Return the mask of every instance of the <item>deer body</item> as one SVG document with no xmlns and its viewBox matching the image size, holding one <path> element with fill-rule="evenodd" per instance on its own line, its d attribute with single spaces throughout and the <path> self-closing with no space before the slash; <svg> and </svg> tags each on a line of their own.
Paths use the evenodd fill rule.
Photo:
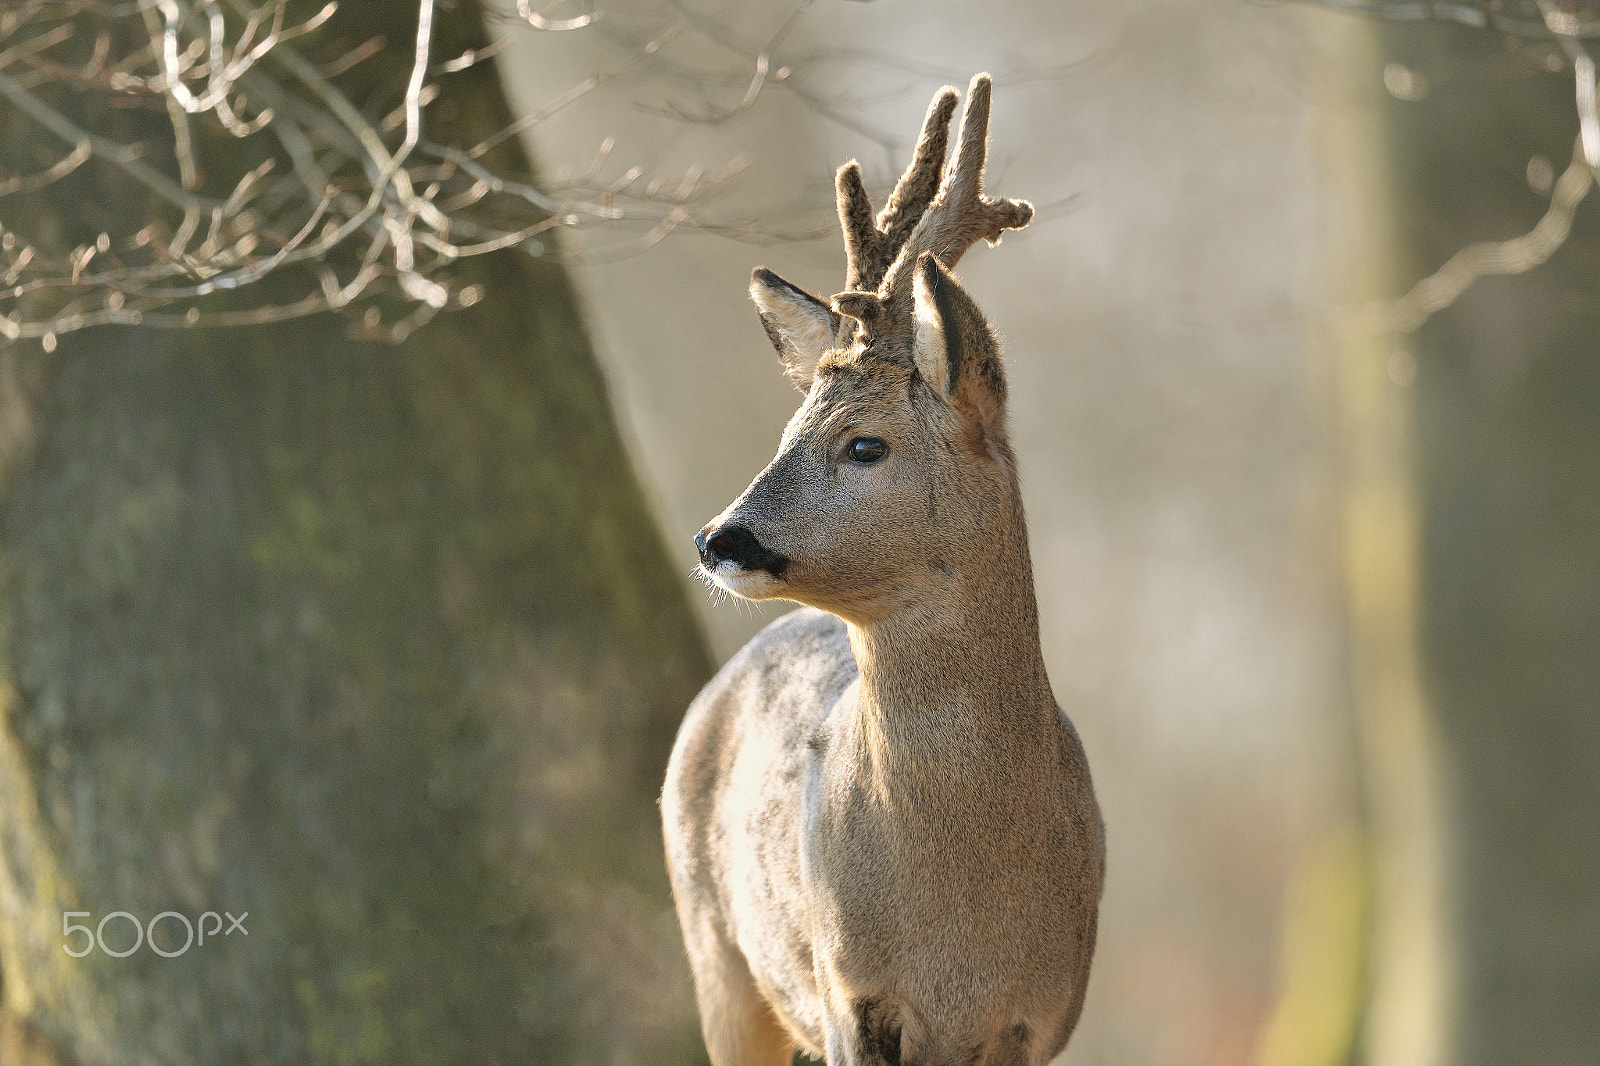
<svg viewBox="0 0 1600 1066">
<path fill-rule="evenodd" d="M 1040 648 L 1032 573 L 1014 459 L 1004 433 L 1004 380 L 989 327 L 948 269 L 968 243 L 1026 223 L 1032 209 L 1015 201 L 990 202 L 977 191 L 987 126 L 988 80 L 974 79 L 955 167 L 941 174 L 953 90 L 935 98 L 914 163 L 875 224 L 852 164 L 840 170 L 840 197 L 854 288 L 826 304 L 760 270 L 751 291 L 790 376 L 809 391 L 771 464 L 698 538 L 705 570 L 722 588 L 750 598 L 785 597 L 811 606 L 776 621 L 729 662 L 689 708 L 672 757 L 663 796 L 668 862 L 714 1066 L 780 1066 L 796 1046 L 837 1066 L 1042 1066 L 1064 1046 L 1081 1010 L 1093 948 L 1104 861 L 1103 834 L 1082 745 L 1052 696 Z"/>
</svg>

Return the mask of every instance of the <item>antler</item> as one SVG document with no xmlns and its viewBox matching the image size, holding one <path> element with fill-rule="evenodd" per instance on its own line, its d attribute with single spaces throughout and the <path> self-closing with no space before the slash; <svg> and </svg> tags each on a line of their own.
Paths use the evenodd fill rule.
<svg viewBox="0 0 1600 1066">
<path fill-rule="evenodd" d="M 981 239 L 997 244 L 1004 230 L 1022 228 L 1030 222 L 1034 211 L 1030 202 L 1013 199 L 991 200 L 983 194 L 982 186 L 986 157 L 992 82 L 987 74 L 978 74 L 971 82 L 954 164 L 901 261 L 913 264 L 921 251 L 931 251 L 946 268 L 953 268 L 967 249 Z"/>
<path fill-rule="evenodd" d="M 950 87 L 941 90 L 930 107 L 916 155 L 875 227 L 870 225 L 870 207 L 854 163 L 842 167 L 838 176 L 839 206 L 849 257 L 847 277 L 853 290 L 834 297 L 833 309 L 859 321 L 870 334 L 886 313 L 897 320 L 910 316 L 912 297 L 910 280 L 918 257 L 931 252 L 946 268 L 953 268 L 967 249 L 981 239 L 996 243 L 1005 230 L 1026 226 L 1034 212 L 1028 201 L 1009 199 L 990 200 L 981 190 L 986 154 L 992 83 L 988 74 L 977 74 L 970 83 L 955 157 L 930 204 L 916 198 L 942 164 L 956 92 Z M 889 263 L 880 273 L 875 268 L 882 259 Z M 894 242 L 890 234 L 906 234 Z"/>
<path fill-rule="evenodd" d="M 911 163 L 899 180 L 884 208 L 874 223 L 871 201 L 862 181 L 859 164 L 853 160 L 841 166 L 836 176 L 837 204 L 847 252 L 846 290 L 876 290 L 896 257 L 939 190 L 949 136 L 949 124 L 959 95 L 953 87 L 945 86 L 931 101 Z"/>
</svg>

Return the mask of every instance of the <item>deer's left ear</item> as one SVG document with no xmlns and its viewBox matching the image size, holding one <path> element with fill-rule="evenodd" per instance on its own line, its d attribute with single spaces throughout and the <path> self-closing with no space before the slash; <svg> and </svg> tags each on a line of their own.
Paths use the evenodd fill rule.
<svg viewBox="0 0 1600 1066">
<path fill-rule="evenodd" d="M 808 391 L 815 375 L 815 368 L 823 352 L 831 347 L 839 319 L 827 304 L 764 268 L 756 268 L 752 274 L 750 293 L 763 327 L 782 361 L 787 376 L 801 391 Z"/>
<path fill-rule="evenodd" d="M 1003 436 L 1006 387 L 997 342 L 982 313 L 957 280 L 931 253 L 923 253 L 916 263 L 913 280 L 915 333 L 913 351 L 920 375 L 953 406 L 975 420 L 984 433 L 998 439 Z"/>
</svg>

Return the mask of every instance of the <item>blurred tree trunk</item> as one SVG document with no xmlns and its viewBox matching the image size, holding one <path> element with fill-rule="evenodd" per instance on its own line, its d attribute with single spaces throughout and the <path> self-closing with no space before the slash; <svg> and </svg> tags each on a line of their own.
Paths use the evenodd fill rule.
<svg viewBox="0 0 1600 1066">
<path fill-rule="evenodd" d="M 1600 223 L 1593 203 L 1585 203 L 1568 241 L 1549 262 L 1519 275 L 1481 279 L 1400 346 L 1414 345 L 1415 364 L 1402 352 L 1400 378 L 1415 369 L 1414 410 L 1421 513 L 1420 646 L 1435 716 L 1446 797 L 1447 954 L 1453 974 L 1449 1061 L 1468 1066 L 1521 1062 L 1576 1066 L 1600 1060 L 1600 905 L 1595 886 L 1600 864 Z M 1431 25 L 1418 32 L 1391 32 L 1391 57 L 1432 86 L 1423 100 L 1390 105 L 1402 273 L 1421 278 L 1469 242 L 1512 238 L 1530 230 L 1549 204 L 1529 183 L 1566 169 L 1577 129 L 1570 72 L 1548 74 L 1537 61 L 1555 45 L 1531 44 L 1518 56 L 1496 35 Z"/>
<path fill-rule="evenodd" d="M 1353 930 L 1339 944 L 1330 936 L 1327 960 L 1355 978 L 1346 1001 L 1326 1000 L 1345 1037 L 1316 1057 L 1290 1056 L 1283 1061 L 1332 1066 L 1448 1066 L 1445 1032 L 1449 1001 L 1443 825 L 1438 724 L 1423 677 L 1418 632 L 1421 519 L 1414 467 L 1414 423 L 1410 392 L 1396 378 L 1408 340 L 1375 328 L 1369 312 L 1393 297 L 1405 272 L 1397 260 L 1393 160 L 1384 149 L 1389 117 L 1382 87 L 1383 42 L 1372 26 L 1362 26 L 1351 56 L 1359 58 L 1354 83 L 1336 79 L 1326 114 L 1328 170 L 1337 227 L 1330 238 L 1343 288 L 1337 303 L 1346 310 L 1335 322 L 1333 389 L 1340 484 L 1338 492 L 1350 689 L 1357 745 L 1362 826 L 1343 875 L 1356 885 Z"/>
<path fill-rule="evenodd" d="M 51 357 L 17 346 L 0 353 L 0 578 L 0 1063 L 673 1063 L 700 1056 L 690 991 L 660 861 L 654 798 L 677 719 L 708 670 L 706 651 L 627 464 L 566 278 L 553 261 L 505 251 L 461 266 L 488 294 L 472 308 L 443 314 L 398 346 L 351 339 L 331 316 L 218 332 L 99 329 L 66 335 Z M 248 913 L 244 927 L 169 958 L 151 950 L 69 957 L 62 919 L 94 927 L 116 910 L 147 923 L 161 911 Z M 490 64 L 454 75 L 428 114 L 467 144 L 510 121 Z M 131 198 L 112 175 L 88 166 L 34 198 L 44 225 L 70 235 Z M 345 46 L 380 31 L 391 41 L 374 77 L 402 76 L 414 5 L 369 2 L 340 9 Z M 450 57 L 485 41 L 475 4 L 444 12 L 435 55 Z M 36 133 L 16 114 L 0 117 L 0 140 L 19 152 Z M 120 952 L 135 936 L 120 916 L 103 926 L 104 943 Z M 182 923 L 167 918 L 152 937 L 167 952 L 183 944 Z"/>
</svg>

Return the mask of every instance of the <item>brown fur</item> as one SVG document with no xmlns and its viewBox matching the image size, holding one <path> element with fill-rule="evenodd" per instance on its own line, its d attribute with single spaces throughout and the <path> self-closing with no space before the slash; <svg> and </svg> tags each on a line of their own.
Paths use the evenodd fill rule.
<svg viewBox="0 0 1600 1066">
<path fill-rule="evenodd" d="M 1005 432 L 1003 367 L 989 326 L 948 268 L 953 233 L 985 237 L 996 215 L 976 191 L 986 133 L 988 79 L 974 79 L 956 165 L 897 250 L 878 291 L 841 298 L 838 311 L 760 271 L 751 288 L 789 373 L 809 390 L 773 461 L 700 538 L 708 573 L 721 587 L 750 598 L 786 598 L 809 605 L 771 624 L 724 667 L 689 708 L 669 766 L 663 802 L 669 869 L 695 979 L 708 1049 L 714 1066 L 780 1066 L 797 1047 L 836 1066 L 1042 1066 L 1064 1046 L 1084 1003 L 1104 867 L 1103 832 L 1082 745 L 1051 694 L 1040 647 L 1032 573 L 1015 463 Z M 802 350 L 796 338 L 822 336 L 823 312 L 854 316 L 853 303 L 870 308 L 847 344 Z M 868 466 L 850 461 L 847 447 L 858 436 L 884 440 L 888 454 Z M 852 181 L 841 179 L 842 218 L 865 218 Z M 887 229 L 852 246 L 881 253 Z M 950 116 L 941 94 L 929 114 Z M 850 276 L 871 275 L 871 264 L 856 263 Z M 958 184 L 973 196 L 945 195 Z M 901 203 L 898 218 L 921 210 Z"/>
</svg>

